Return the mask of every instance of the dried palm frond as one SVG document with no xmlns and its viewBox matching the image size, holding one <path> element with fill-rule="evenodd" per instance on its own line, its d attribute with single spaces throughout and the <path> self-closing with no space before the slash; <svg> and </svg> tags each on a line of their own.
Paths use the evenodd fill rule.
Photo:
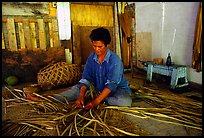
<svg viewBox="0 0 204 138">
<path fill-rule="evenodd" d="M 174 124 L 181 125 L 197 129 L 202 130 L 202 103 L 198 101 L 195 101 L 191 99 L 181 96 L 168 92 L 159 90 L 155 90 L 147 87 L 143 87 L 138 90 L 136 90 L 133 95 L 134 98 L 134 94 L 137 98 L 140 98 L 148 103 L 158 107 L 153 109 L 151 107 L 150 109 L 146 108 L 141 110 L 137 108 L 137 112 L 143 113 L 143 115 L 150 117 L 158 120 L 158 117 L 160 118 L 159 120 Z M 165 120 L 164 119 L 164 118 L 170 120 L 172 120 L 170 122 Z"/>
<path fill-rule="evenodd" d="M 3 125 L 3 135 L 30 136 L 38 136 L 47 135 L 47 131 L 52 131 L 52 135 L 59 136 L 128 136 L 132 136 L 145 135 L 137 130 L 136 126 L 131 125 L 125 117 L 126 115 L 142 119 L 150 118 L 159 121 L 176 125 L 179 125 L 195 129 L 202 130 L 202 115 L 199 111 L 195 111 L 195 108 L 200 109 L 202 104 L 190 101 L 184 98 L 183 99 L 169 94 L 166 98 L 164 93 L 154 91 L 146 88 L 135 91 L 138 97 L 152 104 L 153 102 L 158 107 L 152 108 L 130 107 L 107 106 L 106 104 L 99 104 L 96 108 L 88 110 L 78 109 L 75 103 L 67 102 L 63 103 L 51 96 L 48 98 L 38 94 L 34 94 L 44 100 L 42 100 L 37 102 L 26 100 L 22 97 L 20 97 L 16 94 L 14 100 L 6 100 L 7 102 L 11 102 L 15 103 L 11 105 L 7 105 L 8 107 L 15 106 L 29 105 L 29 106 L 33 107 L 31 111 L 28 111 L 34 113 L 28 118 L 24 118 L 18 119 L 14 121 L 6 120 Z M 97 95 L 92 87 L 90 88 L 90 92 L 85 94 L 85 99 L 91 100 Z M 187 109 L 191 108 L 191 110 Z"/>
<path fill-rule="evenodd" d="M 108 105 L 102 104 L 95 109 L 86 110 L 82 109 L 78 109 L 75 103 L 70 104 L 70 102 L 63 103 L 51 96 L 47 98 L 41 95 L 34 93 L 34 95 L 39 97 L 43 100 L 39 101 L 34 101 L 26 100 L 25 97 L 19 97 L 16 93 L 15 98 L 11 101 L 10 99 L 6 99 L 6 102 L 12 102 L 12 104 L 8 104 L 7 107 L 8 108 L 15 106 L 29 106 L 34 107 L 30 110 L 28 112 L 33 114 L 29 118 L 25 118 L 17 119 L 13 121 L 9 120 L 4 121 L 3 128 L 3 135 L 30 136 L 39 136 L 46 135 L 47 131 L 52 130 L 54 134 L 52 135 L 63 136 L 83 136 L 87 135 L 105 136 L 103 135 L 109 136 L 132 135 L 140 135 L 126 130 L 121 129 L 125 126 L 111 125 L 110 120 L 112 119 L 108 116 L 111 114 L 111 110 L 104 108 Z M 86 93 L 85 98 L 91 100 L 97 95 L 91 86 L 89 93 Z M 15 90 L 9 90 L 13 95 Z M 18 93 L 23 91 L 17 90 Z M 132 130 L 134 130 L 134 126 L 132 126 Z M 14 127 L 7 127 L 12 126 Z"/>
</svg>

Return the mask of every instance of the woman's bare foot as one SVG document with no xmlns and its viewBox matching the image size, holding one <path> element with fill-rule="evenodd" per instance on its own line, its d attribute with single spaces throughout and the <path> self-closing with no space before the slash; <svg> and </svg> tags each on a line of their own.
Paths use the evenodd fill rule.
<svg viewBox="0 0 204 138">
<path fill-rule="evenodd" d="M 26 93 L 26 98 L 27 100 L 36 101 L 40 101 L 41 99 L 41 98 L 34 96 L 33 97 L 30 93 Z"/>
<path fill-rule="evenodd" d="M 32 93 L 34 93 L 31 88 L 30 90 L 29 87 L 25 87 L 24 89 L 23 87 L 24 94 L 25 92 L 26 98 L 27 100 L 36 101 L 40 101 L 40 98 L 35 96 L 32 96 Z"/>
</svg>

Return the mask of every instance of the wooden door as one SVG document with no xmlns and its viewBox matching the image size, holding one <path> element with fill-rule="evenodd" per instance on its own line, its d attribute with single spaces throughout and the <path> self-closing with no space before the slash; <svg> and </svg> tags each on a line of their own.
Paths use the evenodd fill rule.
<svg viewBox="0 0 204 138">
<path fill-rule="evenodd" d="M 70 11 L 72 26 L 72 31 L 73 57 L 73 61 L 75 64 L 84 65 L 86 61 L 86 60 L 93 50 L 91 44 L 89 37 L 90 34 L 92 30 L 99 27 L 103 27 L 107 28 L 110 32 L 112 40 L 109 46 L 109 48 L 115 52 L 115 45 L 114 24 L 114 12 L 113 10 L 114 2 L 103 3 L 101 2 L 71 2 L 70 5 Z"/>
<path fill-rule="evenodd" d="M 92 30 L 97 28 L 98 27 L 90 26 L 86 26 L 82 27 L 81 25 L 80 30 L 80 40 L 81 44 L 80 42 L 81 50 L 81 64 L 84 65 L 88 56 L 93 52 L 93 50 L 91 42 L 89 38 L 89 36 Z M 112 34 L 111 36 L 113 37 L 113 31 L 112 27 L 105 27 L 109 30 L 110 34 Z M 113 49 L 113 41 L 111 41 L 110 45 L 109 43 L 109 47 L 112 51 Z"/>
</svg>

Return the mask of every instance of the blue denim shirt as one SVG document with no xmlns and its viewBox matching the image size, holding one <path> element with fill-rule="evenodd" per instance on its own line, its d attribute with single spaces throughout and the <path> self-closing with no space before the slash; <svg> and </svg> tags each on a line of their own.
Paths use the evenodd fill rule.
<svg viewBox="0 0 204 138">
<path fill-rule="evenodd" d="M 124 70 L 122 62 L 118 56 L 117 54 L 108 49 L 108 50 L 102 64 L 100 64 L 97 56 L 95 52 L 92 53 L 88 58 L 86 62 L 84 70 L 82 75 L 82 79 L 79 81 L 80 85 L 81 86 L 86 85 L 88 88 L 92 83 L 95 87 L 95 90 L 102 92 L 104 88 L 107 88 L 111 90 L 111 91 L 110 95 L 114 94 L 117 90 L 118 89 L 127 89 L 127 90 L 131 95 L 131 92 L 128 86 L 128 82 L 125 78 L 124 74 Z"/>
</svg>

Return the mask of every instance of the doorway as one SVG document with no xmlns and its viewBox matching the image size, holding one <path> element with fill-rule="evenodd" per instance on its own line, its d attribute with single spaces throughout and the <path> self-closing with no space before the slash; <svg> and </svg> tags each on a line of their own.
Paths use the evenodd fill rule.
<svg viewBox="0 0 204 138">
<path fill-rule="evenodd" d="M 73 56 L 73 60 L 75 64 L 84 65 L 86 61 L 86 60 L 93 50 L 92 49 L 91 43 L 89 37 L 91 30 L 92 30 L 99 27 L 103 27 L 107 28 L 110 32 L 112 40 L 109 46 L 110 49 L 115 52 L 115 44 L 114 23 L 114 2 L 70 2 L 70 12 L 72 27 L 72 36 Z"/>
</svg>

